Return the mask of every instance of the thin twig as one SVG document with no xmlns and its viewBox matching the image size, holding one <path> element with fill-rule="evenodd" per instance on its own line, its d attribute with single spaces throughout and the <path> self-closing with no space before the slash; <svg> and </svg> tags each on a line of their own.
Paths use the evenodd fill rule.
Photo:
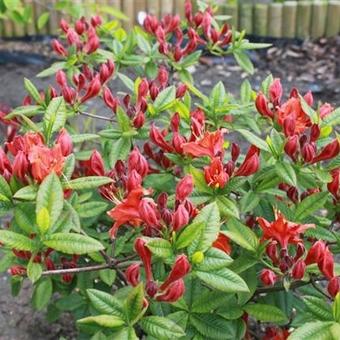
<svg viewBox="0 0 340 340">
<path fill-rule="evenodd" d="M 311 278 L 311 281 L 310 281 L 315 290 L 317 290 L 317 291 L 328 299 L 331 300 L 331 297 L 326 293 L 319 287 L 317 285 L 315 281 L 316 281 L 315 279 Z"/>
<path fill-rule="evenodd" d="M 114 120 L 114 118 L 113 117 L 109 118 L 111 117 L 102 116 L 94 114 L 88 113 L 89 112 L 78 111 L 79 114 L 85 116 L 92 118 L 97 119 L 113 122 Z"/>
<path fill-rule="evenodd" d="M 91 266 L 74 268 L 64 269 L 60 269 L 44 271 L 42 272 L 42 276 L 59 275 L 68 274 L 72 274 L 84 272 L 98 271 L 110 268 L 114 269 L 114 265 L 105 263 L 106 264 L 95 265 Z"/>
</svg>

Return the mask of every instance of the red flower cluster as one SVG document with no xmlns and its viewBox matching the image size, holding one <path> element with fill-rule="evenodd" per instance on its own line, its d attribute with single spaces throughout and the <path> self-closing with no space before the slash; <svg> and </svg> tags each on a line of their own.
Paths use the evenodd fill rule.
<svg viewBox="0 0 340 340">
<path fill-rule="evenodd" d="M 200 45 L 212 44 L 221 47 L 226 47 L 231 41 L 232 37 L 232 33 L 227 24 L 226 24 L 218 31 L 213 24 L 213 14 L 211 9 L 209 6 L 204 12 L 198 11 L 194 16 L 192 10 L 192 5 L 190 0 L 186 0 L 185 7 L 185 11 L 188 27 L 189 25 L 186 35 L 183 33 L 179 16 L 166 15 L 160 22 L 155 16 L 148 15 L 145 19 L 143 24 L 145 31 L 156 37 L 159 44 L 159 52 L 178 62 L 184 57 L 195 51 L 198 47 Z"/>
<path fill-rule="evenodd" d="M 71 153 L 73 148 L 71 139 L 66 130 L 63 128 L 57 137 L 55 145 L 51 148 L 45 145 L 43 138 L 40 134 L 34 133 L 28 133 L 23 136 L 15 136 L 11 142 L 6 143 L 6 147 L 13 157 L 14 157 L 12 163 L 4 151 L 0 148 L 0 174 L 9 180 L 13 174 L 23 183 L 27 183 L 28 179 L 32 178 L 39 183 L 52 172 L 54 172 L 59 176 L 61 175 L 64 165 L 65 157 Z"/>
<path fill-rule="evenodd" d="M 135 250 L 141 259 L 142 260 L 145 272 L 146 284 L 146 292 L 150 298 L 154 298 L 158 301 L 170 302 L 174 302 L 183 296 L 185 289 L 183 278 L 189 273 L 191 267 L 186 256 L 182 255 L 178 256 L 170 272 L 163 282 L 164 283 L 159 284 L 154 281 L 152 271 L 152 255 L 147 246 L 147 242 L 141 238 L 137 238 L 135 242 Z M 125 273 L 127 281 L 133 286 L 136 286 L 140 281 L 140 267 L 138 263 L 134 263 L 128 267 Z"/>
<path fill-rule="evenodd" d="M 60 26 L 61 30 L 65 33 L 66 37 L 66 41 L 69 49 L 73 48 L 79 53 L 88 55 L 93 53 L 99 48 L 100 42 L 99 38 L 96 31 L 96 27 L 102 24 L 101 17 L 93 16 L 89 22 L 83 17 L 75 23 L 74 27 L 71 27 L 65 20 L 61 19 Z M 52 40 L 52 46 L 55 52 L 61 56 L 65 57 L 69 55 L 69 51 L 65 48 L 63 44 L 56 39 Z"/>
</svg>

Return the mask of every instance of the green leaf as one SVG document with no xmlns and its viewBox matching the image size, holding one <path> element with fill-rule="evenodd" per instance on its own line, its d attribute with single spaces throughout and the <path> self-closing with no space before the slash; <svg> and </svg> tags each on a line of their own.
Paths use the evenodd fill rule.
<svg viewBox="0 0 340 340">
<path fill-rule="evenodd" d="M 105 292 L 99 290 L 93 289 L 87 289 L 87 294 L 94 308 L 99 312 L 105 314 L 111 314 L 120 317 L 124 318 L 124 314 L 125 315 L 122 303 L 113 296 Z"/>
<path fill-rule="evenodd" d="M 323 299 L 313 296 L 303 296 L 303 301 L 307 308 L 316 319 L 322 321 L 331 321 L 333 318 L 332 313 L 331 306 L 324 301 Z"/>
<path fill-rule="evenodd" d="M 243 129 L 237 129 L 238 132 L 250 143 L 256 146 L 260 149 L 268 152 L 270 151 L 268 146 L 266 142 L 262 140 L 262 139 L 251 132 L 247 130 Z"/>
<path fill-rule="evenodd" d="M 295 215 L 295 220 L 298 221 L 302 221 L 306 218 L 313 214 L 316 211 L 322 208 L 324 205 L 328 197 L 328 193 L 326 192 L 319 192 L 321 193 L 316 193 L 312 195 L 308 196 L 299 203 L 296 208 Z"/>
<path fill-rule="evenodd" d="M 158 257 L 165 258 L 165 259 L 173 256 L 173 253 L 172 248 L 170 242 L 164 239 L 160 238 L 150 238 L 150 240 L 148 240 L 146 245 L 154 255 Z"/>
<path fill-rule="evenodd" d="M 252 91 L 251 85 L 249 81 L 247 79 L 242 82 L 240 90 L 240 96 L 241 100 L 243 103 L 247 103 L 251 101 Z"/>
<path fill-rule="evenodd" d="M 41 280 L 36 284 L 36 285 L 33 292 L 32 301 L 33 307 L 38 310 L 41 310 L 45 308 L 49 303 L 53 293 L 53 287 L 51 278 L 45 278 Z"/>
<path fill-rule="evenodd" d="M 297 186 L 297 178 L 294 169 L 290 163 L 286 162 L 277 162 L 275 165 L 275 169 L 278 176 L 286 183 L 292 186 Z"/>
<path fill-rule="evenodd" d="M 44 119 L 43 118 L 44 124 L 45 134 L 46 134 L 48 141 L 51 136 L 51 134 L 60 130 L 65 124 L 67 116 L 66 115 L 66 108 L 64 98 L 60 96 L 61 97 L 56 97 L 51 100 L 45 112 Z"/>
<path fill-rule="evenodd" d="M 218 108 L 223 105 L 225 98 L 225 89 L 224 85 L 220 80 L 214 87 L 211 92 L 210 96 L 210 100 L 213 108 L 215 109 Z"/>
<path fill-rule="evenodd" d="M 111 178 L 103 176 L 89 176 L 87 177 L 83 177 L 71 180 L 64 183 L 63 184 L 64 188 L 68 189 L 77 190 L 93 189 L 111 183 L 113 180 Z"/>
<path fill-rule="evenodd" d="M 202 252 L 206 251 L 217 238 L 220 228 L 220 216 L 218 207 L 215 201 L 205 206 L 200 212 L 193 222 L 196 223 L 202 223 L 204 224 L 201 235 L 198 240 L 196 251 L 202 251 Z"/>
<path fill-rule="evenodd" d="M 160 112 L 165 110 L 176 98 L 176 90 L 175 86 L 170 86 L 161 91 L 156 98 L 154 102 L 154 107 L 157 112 Z"/>
<path fill-rule="evenodd" d="M 181 249 L 186 247 L 190 245 L 194 240 L 198 238 L 204 226 L 205 225 L 203 221 L 199 222 L 194 222 L 184 228 L 177 239 L 175 245 L 176 249 Z"/>
<path fill-rule="evenodd" d="M 259 241 L 255 233 L 248 227 L 244 225 L 238 220 L 234 218 L 230 218 L 227 224 L 227 230 L 223 230 L 222 233 L 226 234 L 228 237 L 243 248 L 247 249 L 247 250 L 255 252 L 257 250 L 259 243 Z"/>
<path fill-rule="evenodd" d="M 26 117 L 35 116 L 39 111 L 40 107 L 36 105 L 26 105 L 28 106 L 23 106 L 17 107 L 7 115 L 6 114 L 5 119 L 12 119 L 17 116 L 28 116 Z"/>
<path fill-rule="evenodd" d="M 44 241 L 44 244 L 49 247 L 67 254 L 77 254 L 81 255 L 105 249 L 104 246 L 98 241 L 88 236 L 71 233 L 57 233 L 47 237 Z"/>
<path fill-rule="evenodd" d="M 45 12 L 41 14 L 38 19 L 37 24 L 38 29 L 41 30 L 47 23 L 49 19 L 50 15 L 50 13 L 49 12 Z"/>
<path fill-rule="evenodd" d="M 5 197 L 10 200 L 12 198 L 12 194 L 11 189 L 9 185 L 3 176 L 0 176 L 0 194 L 4 196 Z"/>
<path fill-rule="evenodd" d="M 234 217 L 239 218 L 239 211 L 237 205 L 232 200 L 225 196 L 219 196 L 216 198 L 216 202 L 218 206 L 220 213 L 222 217 Z"/>
<path fill-rule="evenodd" d="M 231 294 L 223 294 L 222 295 L 220 291 L 209 291 L 211 290 L 203 292 L 203 293 L 196 296 L 193 302 L 191 307 L 191 311 L 195 313 L 210 313 L 217 308 L 221 306 L 228 306 L 230 303 L 232 296 Z"/>
<path fill-rule="evenodd" d="M 338 323 L 340 323 L 340 293 L 337 293 L 337 294 L 333 302 L 332 309 L 333 316 L 334 320 Z"/>
<path fill-rule="evenodd" d="M 37 281 L 38 281 L 42 274 L 42 266 L 38 263 L 36 263 L 33 261 L 34 257 L 34 255 L 29 262 L 27 268 L 27 275 L 30 280 L 34 283 Z"/>
<path fill-rule="evenodd" d="M 204 271 L 206 272 L 213 271 L 224 268 L 231 264 L 232 260 L 232 259 L 229 255 L 222 251 L 216 248 L 211 248 L 204 254 L 204 258 L 203 262 L 198 265 L 197 268 L 198 271 Z"/>
<path fill-rule="evenodd" d="M 139 338 L 137 336 L 133 327 L 128 327 L 123 329 L 117 333 L 115 333 L 115 338 L 121 340 L 139 340 Z M 94 338 L 93 340 L 95 340 Z"/>
<path fill-rule="evenodd" d="M 37 187 L 33 185 L 29 185 L 22 188 L 15 192 L 13 198 L 20 200 L 24 200 L 31 201 L 35 200 L 37 195 Z"/>
<path fill-rule="evenodd" d="M 149 316 L 143 318 L 140 322 L 140 326 L 148 335 L 160 340 L 173 339 L 178 339 L 185 336 L 183 329 L 176 324 L 176 323 L 169 319 L 164 317 L 156 316 Z"/>
<path fill-rule="evenodd" d="M 247 73 L 252 74 L 254 73 L 254 67 L 250 59 L 246 53 L 241 50 L 235 50 L 233 53 L 235 58 L 237 62 Z"/>
<path fill-rule="evenodd" d="M 109 286 L 112 286 L 116 278 L 116 271 L 112 269 L 107 269 L 99 271 L 99 276 L 102 281 Z"/>
<path fill-rule="evenodd" d="M 39 188 L 37 195 L 36 213 L 38 214 L 43 208 L 46 208 L 49 214 L 51 227 L 57 222 L 57 221 L 62 211 L 63 207 L 64 198 L 63 194 L 63 190 L 59 179 L 54 172 L 52 173 L 44 179 Z"/>
<path fill-rule="evenodd" d="M 23 235 L 7 230 L 0 230 L 0 242 L 4 244 L 6 247 L 13 248 L 19 250 L 30 251 L 34 251 L 36 245 L 34 241 L 27 237 Z"/>
<path fill-rule="evenodd" d="M 41 234 L 45 234 L 47 232 L 51 225 L 50 224 L 50 216 L 48 211 L 47 208 L 43 207 L 37 214 L 36 216 L 36 220 L 39 230 Z"/>
<path fill-rule="evenodd" d="M 103 327 L 108 328 L 118 328 L 124 325 L 125 324 L 124 320 L 123 320 L 116 316 L 112 315 L 108 315 L 102 314 L 104 315 L 91 316 L 83 318 L 79 320 L 77 320 L 77 323 L 82 324 L 96 324 Z"/>
<path fill-rule="evenodd" d="M 117 73 L 118 78 L 122 81 L 125 86 L 132 92 L 134 91 L 134 83 L 130 78 L 125 75 L 121 73 Z"/>
<path fill-rule="evenodd" d="M 288 340 L 324 340 L 335 340 L 338 338 L 333 337 L 332 330 L 333 322 L 313 321 L 315 322 L 308 322 L 303 325 L 297 329 L 289 336 Z"/>
<path fill-rule="evenodd" d="M 242 292 L 248 292 L 249 290 L 246 284 L 243 279 L 232 271 L 226 268 L 224 268 L 214 272 L 209 272 L 197 271 L 195 275 L 209 286 L 213 288 L 227 293 Z"/>
<path fill-rule="evenodd" d="M 90 140 L 98 139 L 100 136 L 96 134 L 85 133 L 83 134 L 73 134 L 71 135 L 72 143 L 75 144 L 91 141 Z"/>
<path fill-rule="evenodd" d="M 114 166 L 118 160 L 125 160 L 127 157 L 131 149 L 131 138 L 122 137 L 117 140 L 117 141 L 113 143 L 111 151 L 109 156 L 110 164 L 111 167 L 115 167 Z"/>
<path fill-rule="evenodd" d="M 40 78 L 41 78 L 53 75 L 58 71 L 63 69 L 65 68 L 67 63 L 65 62 L 58 62 L 54 63 L 48 68 L 44 70 L 37 74 L 37 77 Z"/>
<path fill-rule="evenodd" d="M 243 307 L 243 308 L 246 312 L 257 320 L 259 321 L 266 322 L 283 323 L 288 322 L 288 319 L 284 312 L 278 308 L 274 306 L 265 304 L 255 303 L 251 303 Z"/>
<path fill-rule="evenodd" d="M 125 302 L 125 308 L 127 316 L 129 321 L 129 325 L 133 325 L 138 319 L 140 317 L 143 310 L 144 290 L 143 285 L 141 282 L 140 284 L 132 289 L 128 295 Z"/>
<path fill-rule="evenodd" d="M 24 86 L 27 91 L 34 100 L 38 103 L 42 102 L 41 101 L 40 93 L 39 92 L 35 86 L 29 79 L 25 78 L 24 79 Z"/>
</svg>

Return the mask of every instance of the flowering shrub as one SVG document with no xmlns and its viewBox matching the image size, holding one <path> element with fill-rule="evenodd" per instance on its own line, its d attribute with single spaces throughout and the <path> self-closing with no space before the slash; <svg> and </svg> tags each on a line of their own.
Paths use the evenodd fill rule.
<svg viewBox="0 0 340 340">
<path fill-rule="evenodd" d="M 241 66 L 251 73 L 253 69 L 245 50 L 264 46 L 249 43 L 243 35 L 226 25 L 220 26 L 212 8 L 203 8 L 194 14 L 190 2 L 186 0 L 186 21 L 169 15 L 158 21 L 155 17 L 147 16 L 143 26 L 129 33 L 96 17 L 88 21 L 82 17 L 74 25 L 61 21 L 62 36 L 52 46 L 61 59 L 39 76 L 55 74 L 56 85 L 40 93 L 30 80 L 24 80 L 28 95 L 19 108 L 1 111 L 1 122 L 7 125 L 6 140 L 0 150 L 0 208 L 3 224 L 0 234 L 2 257 L 0 267 L 10 273 L 13 294 L 18 295 L 22 283 L 27 277 L 33 284 L 33 306 L 39 310 L 47 308 L 47 316 L 52 322 L 65 310 L 73 313 L 80 331 L 93 339 L 137 339 L 147 335 L 149 339 L 292 339 L 338 339 L 340 332 L 340 270 L 333 259 L 339 250 L 340 196 L 339 140 L 334 130 L 340 119 L 340 111 L 329 104 L 314 105 L 311 92 L 303 95 L 293 88 L 287 100 L 279 80 L 267 76 L 257 94 L 246 80 L 242 85 L 239 99 L 230 96 L 220 81 L 207 95 L 196 88 L 188 68 L 197 63 L 203 49 L 218 55 L 232 53 Z M 75 125 L 76 116 L 108 124 L 92 133 Z M 115 94 L 110 88 L 111 82 L 123 82 L 128 92 Z M 92 101 L 103 102 L 108 115 L 92 111 Z"/>
</svg>

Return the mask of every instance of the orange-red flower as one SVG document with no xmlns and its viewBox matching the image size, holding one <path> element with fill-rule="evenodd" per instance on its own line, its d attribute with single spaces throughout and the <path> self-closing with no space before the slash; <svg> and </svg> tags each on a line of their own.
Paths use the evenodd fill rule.
<svg viewBox="0 0 340 340">
<path fill-rule="evenodd" d="M 263 240 L 275 240 L 279 242 L 282 248 L 286 249 L 288 245 L 292 243 L 295 244 L 302 241 L 299 237 L 301 233 L 302 233 L 307 229 L 316 227 L 314 224 L 300 224 L 288 221 L 284 217 L 281 213 L 276 213 L 276 218 L 274 222 L 269 222 L 262 217 L 256 218 L 259 224 L 263 231 Z"/>
<path fill-rule="evenodd" d="M 222 161 L 217 157 L 212 160 L 209 166 L 204 167 L 204 174 L 207 185 L 217 188 L 223 188 L 228 181 L 229 180 L 229 176 L 224 169 Z"/>
<path fill-rule="evenodd" d="M 193 142 L 185 143 L 183 146 L 183 150 L 184 154 L 187 154 L 193 157 L 197 157 L 208 156 L 211 158 L 213 158 L 217 156 L 221 156 L 223 153 L 223 147 L 224 141 L 223 137 L 224 133 L 222 130 L 218 130 L 214 132 L 205 132 L 202 138 Z"/>
<path fill-rule="evenodd" d="M 296 97 L 292 97 L 280 107 L 277 113 L 277 120 L 279 124 L 283 127 L 286 119 L 291 119 L 295 122 L 295 126 L 294 133 L 298 134 L 302 133 L 307 127 L 311 126 L 311 122 L 307 113 L 303 110 L 300 99 Z"/>
</svg>

